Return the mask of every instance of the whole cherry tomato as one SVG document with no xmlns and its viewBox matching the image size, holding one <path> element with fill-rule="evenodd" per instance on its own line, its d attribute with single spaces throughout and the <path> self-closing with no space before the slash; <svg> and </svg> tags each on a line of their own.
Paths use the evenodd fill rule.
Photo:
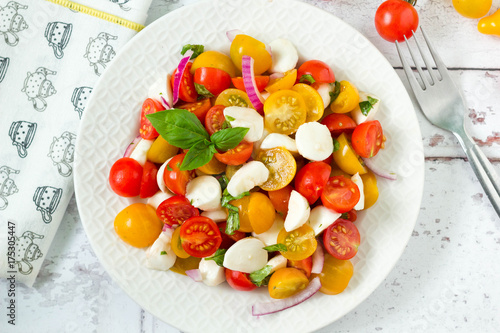
<svg viewBox="0 0 500 333">
<path fill-rule="evenodd" d="M 331 170 L 331 166 L 323 162 L 312 162 L 307 164 L 296 174 L 295 181 L 295 189 L 303 196 L 307 199 L 310 205 L 316 202 L 320 195 L 330 176 Z"/>
<path fill-rule="evenodd" d="M 377 10 L 375 16 L 375 26 L 377 31 L 381 37 L 390 42 L 400 41 L 399 42 L 404 41 L 404 37 L 409 38 L 413 35 L 412 31 L 416 31 L 418 27 L 419 17 L 417 12 L 410 0 L 408 2 L 404 0 L 387 0 L 380 5 Z"/>
<path fill-rule="evenodd" d="M 126 158 L 121 158 L 114 163 L 110 170 L 109 181 L 112 190 L 117 194 L 124 197 L 133 197 L 140 194 L 142 177 L 143 172 L 143 168 L 135 159 L 124 157 Z"/>
<path fill-rule="evenodd" d="M 208 93 L 215 96 L 219 94 L 226 89 L 231 85 L 231 78 L 229 74 L 222 70 L 217 68 L 207 67 L 201 67 L 196 69 L 194 76 L 194 83 L 200 93 L 201 93 L 200 89 L 206 89 Z"/>
<path fill-rule="evenodd" d="M 174 193 L 180 195 L 186 195 L 186 188 L 187 184 L 191 178 L 191 172 L 186 170 L 182 171 L 179 169 L 182 163 L 186 154 L 180 154 L 173 157 L 168 163 L 164 171 L 163 177 L 166 187 Z"/>
<path fill-rule="evenodd" d="M 299 68 L 297 74 L 297 78 L 298 82 L 311 83 L 317 82 L 322 83 L 330 83 L 335 82 L 335 76 L 333 71 L 329 65 L 322 61 L 318 60 L 310 60 L 303 63 Z"/>
</svg>

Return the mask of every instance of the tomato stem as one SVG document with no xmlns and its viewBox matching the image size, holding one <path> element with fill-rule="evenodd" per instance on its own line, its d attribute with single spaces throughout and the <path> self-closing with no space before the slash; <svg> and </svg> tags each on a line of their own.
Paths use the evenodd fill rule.
<svg viewBox="0 0 500 333">
<path fill-rule="evenodd" d="M 417 0 L 403 0 L 409 3 L 413 6 L 415 6 L 417 2 Z"/>
</svg>

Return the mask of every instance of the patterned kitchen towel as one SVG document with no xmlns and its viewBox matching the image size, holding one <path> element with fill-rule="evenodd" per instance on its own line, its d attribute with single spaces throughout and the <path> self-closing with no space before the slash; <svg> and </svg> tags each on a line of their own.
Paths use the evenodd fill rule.
<svg viewBox="0 0 500 333">
<path fill-rule="evenodd" d="M 79 123 L 94 85 L 120 48 L 143 27 L 151 0 L 81 0 L 77 2 L 64 0 L 0 0 L 0 216 L 0 277 L 7 277 L 15 272 L 17 281 L 32 286 L 73 193 L 73 164 L 75 144 Z"/>
</svg>

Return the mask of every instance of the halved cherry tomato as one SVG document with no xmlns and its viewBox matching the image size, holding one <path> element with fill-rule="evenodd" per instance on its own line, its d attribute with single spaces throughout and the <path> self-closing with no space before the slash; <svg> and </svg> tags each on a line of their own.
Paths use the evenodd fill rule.
<svg viewBox="0 0 500 333">
<path fill-rule="evenodd" d="M 156 211 L 159 218 L 165 223 L 171 226 L 176 225 L 176 224 L 180 225 L 190 218 L 194 216 L 199 216 L 199 212 L 198 209 L 191 205 L 190 201 L 185 197 L 181 195 L 177 195 L 165 200 L 158 206 Z"/>
<path fill-rule="evenodd" d="M 255 76 L 256 85 L 259 92 L 261 92 L 265 89 L 269 82 L 270 78 L 269 76 Z M 246 92 L 246 91 L 242 77 L 235 77 L 230 80 L 232 80 L 232 84 L 238 89 Z"/>
<path fill-rule="evenodd" d="M 220 69 L 211 67 L 203 67 L 195 69 L 194 79 L 195 87 L 196 89 L 196 85 L 200 85 L 204 87 L 210 94 L 214 96 L 219 95 L 223 91 L 228 88 L 231 84 L 231 79 L 230 75 L 226 72 Z M 198 90 L 199 91 L 201 87 L 199 87 Z"/>
<path fill-rule="evenodd" d="M 226 72 L 232 77 L 236 76 L 236 72 L 237 70 L 230 57 L 220 52 L 212 50 L 204 52 L 197 57 L 193 62 L 192 66 L 190 70 L 191 74 L 194 74 L 196 70 L 201 67 L 210 67 L 217 68 Z"/>
<path fill-rule="evenodd" d="M 325 253 L 324 263 L 322 272 L 319 274 L 313 274 L 313 277 L 319 276 L 322 285 L 320 291 L 325 294 L 331 295 L 335 295 L 340 293 L 345 290 L 350 280 L 353 275 L 353 264 L 348 260 L 340 260 L 333 257 L 327 253 Z"/>
<path fill-rule="evenodd" d="M 220 93 L 215 102 L 215 105 L 231 106 L 235 106 L 246 107 L 254 108 L 246 92 L 238 89 L 229 88 Z"/>
<path fill-rule="evenodd" d="M 143 103 L 141 111 L 140 126 L 139 133 L 142 138 L 148 140 L 152 140 L 157 137 L 158 137 L 158 133 L 151 123 L 149 119 L 147 119 L 146 115 L 154 113 L 159 111 L 166 110 L 160 102 L 150 98 L 147 98 Z"/>
<path fill-rule="evenodd" d="M 207 113 L 211 107 L 211 103 L 209 98 L 208 98 L 194 102 L 181 104 L 182 105 L 177 106 L 177 108 L 182 109 L 184 109 L 194 114 L 195 114 L 202 124 L 205 122 L 205 118 L 207 114 Z"/>
<path fill-rule="evenodd" d="M 272 298 L 277 299 L 282 299 L 287 298 L 294 295 L 298 293 L 302 290 L 306 288 L 309 283 L 307 276 L 301 271 L 295 268 L 291 267 L 282 268 L 273 273 L 269 281 L 268 288 L 269 293 Z"/>
<path fill-rule="evenodd" d="M 323 189 L 321 196 L 321 200 L 324 206 L 337 212 L 342 213 L 350 211 L 358 202 L 360 198 L 360 192 L 358 186 L 350 179 L 343 176 L 336 176 L 334 177 L 330 177 Z"/>
<path fill-rule="evenodd" d="M 323 188 L 326 184 L 330 176 L 331 170 L 331 166 L 323 162 L 312 162 L 307 164 L 302 168 L 300 169 L 295 178 L 295 189 L 303 196 L 307 199 L 310 205 L 316 202 L 321 195 Z"/>
<path fill-rule="evenodd" d="M 311 275 L 312 267 L 312 256 L 301 260 L 288 260 L 288 266 L 296 268 L 303 272 L 307 277 L 308 279 Z"/>
<path fill-rule="evenodd" d="M 234 231 L 232 235 L 229 235 L 225 233 L 226 228 L 228 223 L 224 222 L 220 222 L 222 223 L 217 223 L 222 238 L 222 242 L 220 246 L 220 248 L 224 249 L 228 249 L 231 245 L 240 240 L 246 237 L 246 236 L 245 232 L 239 231 L 238 230 Z"/>
<path fill-rule="evenodd" d="M 296 81 L 297 77 L 297 71 L 296 69 L 292 69 L 292 70 L 285 72 L 283 77 L 275 78 L 271 80 L 265 88 L 266 91 L 272 94 L 273 93 L 280 90 L 287 90 L 292 88 Z"/>
<path fill-rule="evenodd" d="M 289 135 L 295 133 L 300 125 L 305 123 L 307 115 L 307 107 L 303 97 L 298 92 L 291 90 L 280 90 L 271 94 L 264 103 L 265 123 L 266 128 L 271 132 Z"/>
<path fill-rule="evenodd" d="M 247 161 L 250 157 L 253 149 L 253 142 L 242 141 L 238 146 L 223 153 L 215 153 L 214 156 L 221 162 L 228 165 L 238 165 L 242 164 Z"/>
<path fill-rule="evenodd" d="M 242 58 L 244 54 L 253 58 L 255 63 L 254 67 L 254 71 L 255 75 L 260 75 L 271 67 L 272 63 L 272 59 L 271 55 L 268 51 L 265 44 L 258 40 L 250 36 L 242 34 L 238 34 L 240 35 L 236 35 L 231 44 L 230 49 L 230 55 L 231 59 L 237 68 L 241 71 L 242 69 Z"/>
<path fill-rule="evenodd" d="M 202 258 L 213 255 L 220 246 L 222 239 L 216 223 L 208 217 L 200 216 L 196 216 L 188 219 L 180 226 L 180 235 L 183 249 L 191 256 Z"/>
<path fill-rule="evenodd" d="M 340 92 L 336 99 L 330 103 L 330 108 L 333 113 L 346 113 L 351 111 L 355 109 L 359 104 L 359 93 L 356 87 L 351 83 L 347 81 L 343 80 L 340 83 Z"/>
<path fill-rule="evenodd" d="M 329 65 L 322 61 L 318 60 L 310 60 L 305 62 L 299 67 L 297 77 L 297 82 L 308 82 L 313 83 L 308 81 L 305 75 L 311 75 L 315 82 L 324 83 L 330 83 L 335 82 L 335 76 L 333 71 Z"/>
<path fill-rule="evenodd" d="M 193 80 L 193 76 L 190 71 L 192 64 L 190 61 L 187 65 L 180 83 L 179 94 L 179 99 L 185 102 L 196 102 L 198 95 L 195 88 Z M 177 70 L 175 69 L 172 75 L 171 80 L 171 86 L 174 87 L 175 72 L 176 74 Z"/>
<path fill-rule="evenodd" d="M 303 97 L 306 104 L 306 122 L 318 121 L 323 116 L 324 110 L 324 105 L 323 100 L 321 96 L 316 89 L 306 84 L 302 83 L 299 83 L 295 85 L 290 89 L 297 92 Z"/>
<path fill-rule="evenodd" d="M 252 192 L 250 195 L 230 202 L 230 203 L 238 208 L 240 225 L 239 231 L 244 232 L 254 232 L 258 234 L 265 232 L 273 225 L 276 213 L 270 199 L 265 194 L 258 192 Z"/>
<path fill-rule="evenodd" d="M 355 128 L 352 135 L 351 142 L 353 148 L 358 155 L 365 158 L 369 158 L 375 156 L 378 152 L 384 145 L 384 137 L 382 128 L 378 120 L 371 121 L 367 121 L 360 124 Z"/>
<path fill-rule="evenodd" d="M 360 235 L 358 229 L 351 221 L 339 218 L 331 225 L 326 229 L 323 235 L 323 243 L 327 252 L 334 257 L 341 260 L 347 260 L 352 258 L 356 255 L 360 242 Z"/>
<path fill-rule="evenodd" d="M 258 154 L 255 160 L 262 162 L 269 171 L 269 176 L 266 182 L 265 182 L 259 186 L 264 190 L 269 191 L 279 190 L 289 184 L 293 179 L 296 173 L 297 167 L 296 162 L 292 154 L 284 148 L 281 147 L 271 148 L 272 149 L 261 150 Z"/>
<path fill-rule="evenodd" d="M 157 216 L 153 207 L 143 203 L 136 203 L 128 206 L 118 213 L 114 221 L 114 230 L 123 241 L 132 246 L 139 248 L 147 247 L 153 244 L 160 234 L 162 230 L 163 224 Z"/>
<path fill-rule="evenodd" d="M 204 259 L 190 256 L 186 257 L 188 258 L 177 257 L 175 262 L 173 266 L 169 269 L 172 271 L 179 274 L 186 275 L 186 271 L 188 270 L 197 269 L 199 266 L 200 261 Z"/>
<path fill-rule="evenodd" d="M 143 167 L 134 159 L 125 157 L 127 158 L 119 158 L 113 165 L 110 170 L 109 181 L 111 188 L 114 192 L 120 196 L 127 197 L 133 197 L 140 194 L 142 176 L 143 172 Z"/>
<path fill-rule="evenodd" d="M 357 215 L 356 210 L 353 209 L 348 212 L 342 214 L 342 218 L 348 220 L 352 222 L 355 222 L 357 219 Z"/>
<path fill-rule="evenodd" d="M 333 152 L 333 158 L 338 167 L 343 171 L 353 176 L 356 173 L 363 174 L 367 172 L 367 171 L 359 157 L 354 150 L 344 132 L 337 138 L 339 145 L 339 149 Z"/>
<path fill-rule="evenodd" d="M 165 140 L 162 136 L 158 136 L 153 143 L 147 153 L 147 160 L 156 163 L 162 164 L 170 158 L 174 156 L 178 153 L 179 148 L 172 145 Z"/>
<path fill-rule="evenodd" d="M 277 212 L 284 214 L 286 214 L 288 210 L 288 205 L 291 193 L 293 189 L 292 185 L 288 185 L 278 190 L 270 191 L 269 190 L 268 195 L 273 205 Z"/>
<path fill-rule="evenodd" d="M 337 113 L 332 113 L 324 118 L 321 122 L 323 125 L 327 126 L 331 133 L 332 137 L 337 137 L 344 132 L 351 134 L 355 127 L 356 128 L 357 124 L 352 118 L 345 114 Z"/>
<path fill-rule="evenodd" d="M 157 181 L 157 176 L 158 168 L 153 162 L 146 161 L 143 168 L 143 172 L 141 181 L 140 196 L 142 198 L 148 198 L 154 195 L 159 189 Z"/>
<path fill-rule="evenodd" d="M 226 280 L 231 287 L 236 290 L 243 291 L 250 291 L 256 289 L 257 287 L 256 285 L 252 283 L 249 277 L 249 274 L 238 271 L 234 271 L 226 268 L 225 270 L 225 274 Z"/>
<path fill-rule="evenodd" d="M 174 231 L 172 236 L 171 245 L 172 249 L 176 255 L 177 257 L 185 259 L 186 258 L 190 257 L 190 255 L 183 249 L 180 237 L 180 229 L 178 226 Z M 158 215 L 158 210 L 157 213 Z"/>
<path fill-rule="evenodd" d="M 222 129 L 222 127 L 225 121 L 225 117 L 224 116 L 223 111 L 226 107 L 223 105 L 214 105 L 214 106 L 210 108 L 206 115 L 205 122 L 205 127 L 210 135 Z"/>
<path fill-rule="evenodd" d="M 187 184 L 191 178 L 191 172 L 186 170 L 181 172 L 180 167 L 186 154 L 183 153 L 175 156 L 170 160 L 166 167 L 163 175 L 163 179 L 167 188 L 176 194 L 181 195 L 186 195 L 186 188 Z"/>
<path fill-rule="evenodd" d="M 317 242 L 315 237 L 315 233 L 311 226 L 310 227 L 307 223 L 302 226 L 289 232 L 287 232 L 284 227 L 278 234 L 277 243 L 283 244 L 287 247 L 287 251 L 279 251 L 284 257 L 290 260 L 301 260 L 305 259 L 310 256 L 315 252 L 317 246 Z"/>
<path fill-rule="evenodd" d="M 204 174 L 215 175 L 223 173 L 226 169 L 226 165 L 218 160 L 217 160 L 214 155 L 209 162 L 202 166 L 197 168 L 197 170 L 198 170 L 204 173 Z"/>
<path fill-rule="evenodd" d="M 378 189 L 376 176 L 374 175 L 372 171 L 368 170 L 368 172 L 360 176 L 363 182 L 363 190 L 365 199 L 364 208 L 365 209 L 369 208 L 369 207 L 373 206 L 378 199 L 379 193 Z"/>
</svg>

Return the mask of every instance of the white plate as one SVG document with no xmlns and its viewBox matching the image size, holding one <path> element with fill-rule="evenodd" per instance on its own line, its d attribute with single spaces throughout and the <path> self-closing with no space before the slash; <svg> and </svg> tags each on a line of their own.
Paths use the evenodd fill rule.
<svg viewBox="0 0 500 333">
<path fill-rule="evenodd" d="M 329 13 L 304 3 L 287 0 L 225 0 L 221 1 L 203 1 L 174 11 L 159 19 L 145 29 L 123 48 L 96 86 L 83 118 L 77 144 L 75 184 L 78 206 L 83 224 L 95 252 L 102 264 L 116 282 L 142 307 L 157 317 L 183 331 L 227 332 L 304 332 L 316 330 L 336 320 L 351 310 L 372 293 L 388 274 L 402 253 L 412 232 L 419 210 L 423 185 L 423 151 L 420 132 L 411 102 L 403 85 L 392 67 L 371 43 L 354 29 Z M 116 214 L 132 201 L 113 194 L 107 180 L 110 167 L 137 134 L 140 106 L 147 95 L 148 87 L 158 76 L 174 69 L 180 59 L 179 51 L 184 44 L 204 44 L 206 48 L 227 52 L 230 46 L 224 32 L 233 29 L 239 29 L 265 42 L 281 37 L 289 39 L 296 45 L 301 59 L 321 59 L 332 66 L 338 80 L 348 79 L 363 91 L 368 91 L 381 98 L 381 109 L 378 114 L 387 138 L 386 149 L 377 154 L 377 163 L 398 174 L 398 181 L 379 180 L 380 197 L 376 205 L 366 212 L 360 212 L 357 224 L 362 238 L 358 254 L 353 260 L 355 271 L 348 288 L 338 296 L 317 295 L 300 305 L 280 313 L 257 318 L 251 316 L 251 304 L 270 299 L 266 289 L 255 292 L 241 292 L 233 290 L 226 284 L 216 287 L 208 287 L 179 274 L 148 270 L 143 267 L 144 250 L 136 249 L 119 240 L 113 229 L 113 221 Z"/>
</svg>

